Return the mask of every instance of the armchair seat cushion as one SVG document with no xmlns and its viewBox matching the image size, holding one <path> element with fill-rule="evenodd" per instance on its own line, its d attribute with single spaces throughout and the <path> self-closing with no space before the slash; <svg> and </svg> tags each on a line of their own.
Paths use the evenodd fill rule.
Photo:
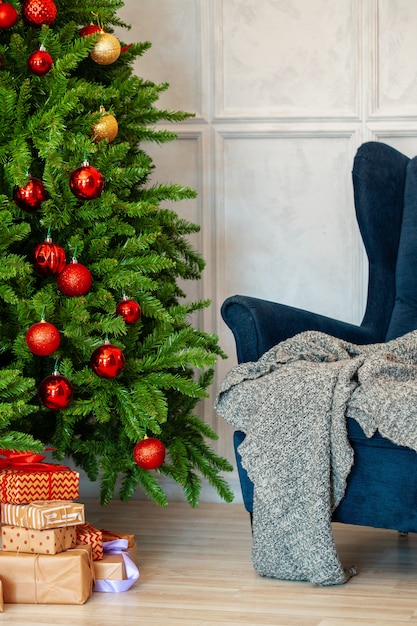
<svg viewBox="0 0 417 626">
<path fill-rule="evenodd" d="M 384 437 L 377 431 L 372 437 L 367 437 L 360 426 L 357 421 L 349 417 L 347 419 L 347 428 L 350 444 L 357 444 L 369 448 L 389 448 L 396 451 L 411 450 L 409 448 L 395 444 L 389 439 Z"/>
<path fill-rule="evenodd" d="M 347 427 L 349 439 L 354 451 L 354 463 L 347 481 L 347 495 L 333 514 L 333 520 L 342 522 L 347 518 L 350 524 L 356 524 L 381 528 L 394 528 L 408 532 L 417 532 L 417 488 L 415 478 L 417 471 L 417 455 L 412 449 L 395 444 L 377 432 L 371 438 L 367 437 L 358 423 L 352 418 L 347 418 Z M 246 510 L 252 514 L 253 510 L 254 486 L 241 462 L 239 447 L 246 437 L 243 431 L 236 430 L 233 434 L 233 438 L 243 502 Z M 390 468 L 389 480 L 382 481 L 386 466 Z M 393 522 L 393 512 L 400 510 L 401 514 L 395 513 L 397 520 Z"/>
<path fill-rule="evenodd" d="M 347 423 L 350 443 L 354 452 L 354 462 L 347 480 L 346 495 L 332 515 L 333 521 L 358 525 L 389 529 L 406 532 L 417 532 L 417 454 L 410 448 L 394 444 L 376 432 L 372 438 L 367 438 L 358 424 L 352 418 L 348 418 Z M 247 493 L 247 504 L 251 506 L 251 495 Z"/>
</svg>

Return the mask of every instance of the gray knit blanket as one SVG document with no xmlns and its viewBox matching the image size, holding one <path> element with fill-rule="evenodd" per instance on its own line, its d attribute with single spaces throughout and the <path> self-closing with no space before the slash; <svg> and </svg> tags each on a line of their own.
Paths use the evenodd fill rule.
<svg viewBox="0 0 417 626">
<path fill-rule="evenodd" d="M 307 331 L 282 342 L 267 352 L 256 362 L 243 363 L 230 370 L 220 386 L 215 405 L 217 412 L 230 424 L 246 433 L 246 438 L 239 448 L 243 465 L 254 485 L 253 532 L 252 558 L 259 575 L 287 580 L 304 580 L 319 585 L 343 584 L 356 573 L 354 567 L 343 567 L 337 553 L 331 528 L 331 515 L 343 497 L 347 478 L 353 463 L 353 452 L 348 440 L 346 418 L 353 417 L 369 438 L 377 431 L 395 443 L 417 450 L 417 330 L 387 343 L 358 346 L 316 331 Z"/>
</svg>

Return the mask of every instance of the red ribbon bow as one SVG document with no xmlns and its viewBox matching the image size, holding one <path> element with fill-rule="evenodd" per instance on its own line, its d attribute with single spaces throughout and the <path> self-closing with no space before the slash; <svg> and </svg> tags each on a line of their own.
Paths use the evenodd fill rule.
<svg viewBox="0 0 417 626">
<path fill-rule="evenodd" d="M 22 470 L 26 472 L 45 471 L 57 471 L 70 468 L 62 465 L 49 463 L 43 463 L 43 461 L 47 456 L 29 451 L 20 452 L 13 450 L 0 450 L 0 456 L 7 458 L 0 458 L 0 470 L 5 469 L 9 469 Z M 55 448 L 45 448 L 45 451 L 53 450 Z"/>
</svg>

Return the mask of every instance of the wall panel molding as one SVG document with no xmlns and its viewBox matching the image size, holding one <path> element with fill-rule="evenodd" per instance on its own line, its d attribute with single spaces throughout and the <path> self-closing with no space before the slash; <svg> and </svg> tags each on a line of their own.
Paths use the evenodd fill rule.
<svg viewBox="0 0 417 626">
<path fill-rule="evenodd" d="M 238 0 L 213 0 L 215 9 L 214 18 L 215 27 L 214 58 L 215 83 L 214 88 L 214 120 L 218 122 L 231 119 L 250 120 L 310 120 L 329 119 L 339 121 L 343 119 L 358 120 L 360 116 L 360 54 L 361 0 L 339 0 L 338 11 L 329 13 L 326 0 L 294 0 L 290 3 L 262 0 L 258 2 L 242 2 Z M 315 16 L 315 27 L 310 28 Z"/>
<path fill-rule="evenodd" d="M 369 74 L 369 120 L 385 120 L 389 122 L 403 122 L 407 119 L 417 121 L 417 85 L 415 64 L 409 61 L 417 58 L 417 40 L 416 36 L 417 12 L 417 3 L 407 0 L 369 0 L 368 11 L 365 18 L 368 22 L 368 34 L 367 43 L 369 47 L 369 63 L 366 70 Z"/>
</svg>

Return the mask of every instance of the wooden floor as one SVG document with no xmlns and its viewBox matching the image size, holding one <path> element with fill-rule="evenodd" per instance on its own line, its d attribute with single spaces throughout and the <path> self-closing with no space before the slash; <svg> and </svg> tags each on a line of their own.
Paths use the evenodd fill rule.
<svg viewBox="0 0 417 626">
<path fill-rule="evenodd" d="M 186 504 L 173 503 L 163 510 L 152 503 L 133 501 L 126 504 L 115 502 L 103 509 L 96 502 L 86 502 L 86 517 L 89 522 L 100 527 L 134 533 L 138 542 L 140 579 L 129 592 L 117 594 L 95 592 L 85 605 L 5 605 L 4 613 L 0 613 L 0 624 L 19 626 L 51 625 L 100 626 L 142 625 L 151 626 L 221 626 L 225 625 L 248 626 L 371 626 L 417 625 L 417 536 L 400 537 L 395 532 L 336 525 L 334 530 L 338 551 L 344 565 L 356 564 L 359 574 L 345 585 L 331 588 L 317 588 L 308 583 L 295 583 L 262 578 L 253 570 L 251 560 L 251 534 L 248 516 L 239 504 L 202 504 L 195 511 Z"/>
</svg>

